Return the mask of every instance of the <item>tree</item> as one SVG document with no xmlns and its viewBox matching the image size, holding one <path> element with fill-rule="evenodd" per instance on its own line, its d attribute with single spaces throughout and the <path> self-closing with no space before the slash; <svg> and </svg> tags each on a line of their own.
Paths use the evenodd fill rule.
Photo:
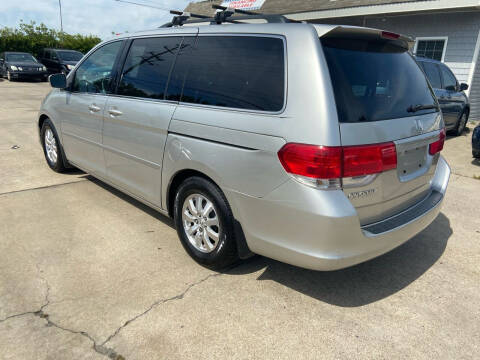
<svg viewBox="0 0 480 360">
<path fill-rule="evenodd" d="M 16 29 L 6 27 L 0 28 L 0 52 L 7 51 L 16 51 L 32 53 L 33 55 L 38 56 L 42 48 L 61 48 L 75 50 L 85 53 L 101 41 L 99 37 L 92 35 L 87 36 L 79 34 L 72 35 L 49 28 L 44 24 L 36 25 L 36 22 L 24 23 L 22 21 Z"/>
</svg>

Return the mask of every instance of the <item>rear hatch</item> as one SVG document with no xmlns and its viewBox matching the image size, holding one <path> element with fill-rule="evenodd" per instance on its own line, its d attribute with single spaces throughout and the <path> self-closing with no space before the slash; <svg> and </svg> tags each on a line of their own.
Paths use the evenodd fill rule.
<svg viewBox="0 0 480 360">
<path fill-rule="evenodd" d="M 352 176 L 343 178 L 343 190 L 357 210 L 362 225 L 374 223 L 398 213 L 415 204 L 430 194 L 430 182 L 434 175 L 440 151 L 443 144 L 443 120 L 438 108 L 438 103 L 423 73 L 408 51 L 407 39 L 395 34 L 369 29 L 350 27 L 339 27 L 323 35 L 320 39 L 328 66 L 335 97 L 344 156 L 350 156 L 350 162 L 358 171 Z M 377 151 L 387 164 L 383 167 L 369 168 L 368 162 Z M 396 153 L 396 163 L 389 152 Z M 361 161 L 367 164 L 362 171 Z"/>
</svg>

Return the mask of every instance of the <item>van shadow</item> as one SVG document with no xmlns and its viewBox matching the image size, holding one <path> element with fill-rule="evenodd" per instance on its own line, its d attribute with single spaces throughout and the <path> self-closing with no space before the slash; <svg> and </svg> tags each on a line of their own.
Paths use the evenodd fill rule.
<svg viewBox="0 0 480 360">
<path fill-rule="evenodd" d="M 321 272 L 304 269 L 260 256 L 253 257 L 227 269 L 221 272 L 230 275 L 244 275 L 264 270 L 257 279 L 258 281 L 270 280 L 318 300 L 341 307 L 358 307 L 381 300 L 403 289 L 416 280 L 438 261 L 442 255 L 453 232 L 449 220 L 442 212 L 431 225 L 422 232 L 406 243 L 386 254 L 361 264 L 345 269 L 328 272 Z M 172 220 L 129 196 L 93 177 L 87 176 L 89 180 L 118 197 L 122 199 L 174 229 L 174 224 Z"/>
<path fill-rule="evenodd" d="M 166 216 L 144 204 L 128 195 L 99 180 L 90 175 L 85 175 L 86 179 L 97 185 L 101 187 L 112 194 L 136 207 L 137 208 L 142 211 L 174 229 L 175 227 L 172 219 Z"/>
<path fill-rule="evenodd" d="M 448 219 L 442 212 L 431 225 L 411 240 L 390 252 L 379 257 L 358 265 L 345 269 L 329 272 L 322 272 L 307 270 L 262 257 L 255 258 L 230 272 L 240 274 L 253 272 L 265 267 L 265 271 L 259 276 L 257 280 L 271 280 L 316 299 L 330 304 L 342 307 L 357 307 L 381 300 L 401 290 L 417 279 L 439 260 L 447 245 L 448 240 L 453 233 Z"/>
</svg>

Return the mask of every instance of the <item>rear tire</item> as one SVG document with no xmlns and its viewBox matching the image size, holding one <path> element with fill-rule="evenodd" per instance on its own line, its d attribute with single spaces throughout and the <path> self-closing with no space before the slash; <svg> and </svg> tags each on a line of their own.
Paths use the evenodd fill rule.
<svg viewBox="0 0 480 360">
<path fill-rule="evenodd" d="M 222 191 L 213 183 L 201 177 L 196 176 L 187 179 L 181 184 L 176 194 L 174 204 L 174 219 L 179 237 L 184 248 L 195 261 L 208 268 L 218 270 L 238 261 L 238 256 L 234 228 L 234 218 L 229 205 Z"/>
<path fill-rule="evenodd" d="M 65 172 L 67 168 L 65 166 L 66 161 L 63 149 L 60 142 L 56 131 L 50 119 L 46 119 L 43 124 L 40 133 L 42 145 L 46 161 L 49 166 L 52 170 L 56 172 L 61 173 Z"/>
<path fill-rule="evenodd" d="M 457 122 L 457 123 L 454 129 L 452 129 L 452 134 L 456 136 L 461 136 L 464 131 L 465 130 L 468 119 L 468 113 L 465 111 L 464 111 Z"/>
</svg>

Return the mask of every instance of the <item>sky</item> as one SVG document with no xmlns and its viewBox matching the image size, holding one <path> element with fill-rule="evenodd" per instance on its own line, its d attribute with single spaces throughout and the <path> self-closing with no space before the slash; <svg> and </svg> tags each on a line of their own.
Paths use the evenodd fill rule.
<svg viewBox="0 0 480 360">
<path fill-rule="evenodd" d="M 133 32 L 140 30 L 155 28 L 171 20 L 172 16 L 167 12 L 171 9 L 183 10 L 190 0 L 130 0 L 130 1 L 165 9 L 167 10 L 154 9 L 112 0 L 61 0 L 64 31 L 71 34 L 78 33 L 85 35 L 96 35 L 103 39 L 112 38 L 112 31 L 116 33 Z M 60 30 L 59 0 L 1 0 L 0 27 L 18 27 L 21 20 L 27 23 L 34 21 L 39 24 L 43 22 L 49 27 Z"/>
</svg>

